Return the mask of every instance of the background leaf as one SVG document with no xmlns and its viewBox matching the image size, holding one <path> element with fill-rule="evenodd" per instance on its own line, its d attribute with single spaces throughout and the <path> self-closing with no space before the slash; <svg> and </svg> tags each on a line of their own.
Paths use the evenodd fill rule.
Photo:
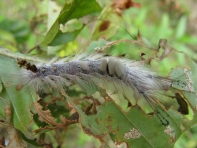
<svg viewBox="0 0 197 148">
<path fill-rule="evenodd" d="M 62 9 L 58 17 L 48 32 L 41 44 L 42 45 L 48 45 L 56 38 L 54 37 L 61 38 L 62 36 L 63 35 L 58 34 L 60 26 L 60 24 L 63 24 L 70 20 L 74 18 L 80 18 L 88 14 L 89 14 L 101 11 L 101 9 L 100 7 L 95 0 L 88 0 L 90 1 L 82 0 L 75 0 L 71 3 L 67 3 L 67 1 L 62 8 Z M 71 32 L 70 34 L 67 35 L 71 35 Z M 57 40 L 56 41 L 57 43 Z"/>
<path fill-rule="evenodd" d="M 90 1 L 82 0 L 75 0 L 70 4 L 65 4 L 62 9 L 58 20 L 59 20 L 59 23 L 63 24 L 67 22 L 69 20 L 74 19 L 72 18 L 77 18 L 77 19 L 89 14 L 97 12 L 100 12 L 101 10 L 100 6 L 98 4 L 95 0 L 88 0 Z"/>
<path fill-rule="evenodd" d="M 30 32 L 29 25 L 28 27 L 25 23 L 18 21 L 6 19 L 4 19 L 4 20 L 0 22 L 0 30 L 6 31 L 11 33 L 14 37 L 16 41 L 20 43 L 25 43 L 23 42 L 27 41 L 28 38 L 30 34 Z"/>
<path fill-rule="evenodd" d="M 55 46 L 68 43 L 69 42 L 75 39 L 81 31 L 83 28 L 84 27 L 80 28 L 79 30 L 71 31 L 73 32 L 68 32 L 62 33 L 64 32 L 59 31 L 54 38 L 54 39 L 50 44 L 49 42 L 49 46 Z"/>
<path fill-rule="evenodd" d="M 186 28 L 186 24 L 187 26 L 186 22 L 187 20 L 185 16 L 182 16 L 179 21 L 178 24 L 176 32 L 176 38 L 180 38 L 185 34 Z"/>
</svg>

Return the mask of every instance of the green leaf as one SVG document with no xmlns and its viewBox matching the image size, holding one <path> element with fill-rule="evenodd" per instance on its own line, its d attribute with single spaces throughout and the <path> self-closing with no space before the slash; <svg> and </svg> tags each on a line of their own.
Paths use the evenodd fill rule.
<svg viewBox="0 0 197 148">
<path fill-rule="evenodd" d="M 79 33 L 80 33 L 83 28 L 84 27 L 80 28 L 79 30 L 76 30 L 72 32 L 68 32 L 64 33 L 60 31 L 58 32 L 54 38 L 54 39 L 50 44 L 49 42 L 49 46 L 55 46 L 65 44 L 75 39 Z"/>
<path fill-rule="evenodd" d="M 27 138 L 22 132 L 21 135 L 21 136 L 23 140 L 29 143 L 34 146 L 38 147 L 42 147 L 42 145 L 39 145 L 36 141 L 36 139 L 32 140 Z"/>
<path fill-rule="evenodd" d="M 170 27 L 170 20 L 168 15 L 167 14 L 163 14 L 161 20 L 161 22 L 157 30 L 156 29 L 157 35 L 159 38 L 165 38 L 171 35 L 172 35 L 173 31 Z"/>
<path fill-rule="evenodd" d="M 186 79 L 184 71 L 182 68 L 175 68 L 177 69 L 173 69 L 170 74 L 170 78 L 175 81 L 171 82 L 173 83 L 172 86 L 172 87 L 176 89 L 185 90 L 186 89 L 184 84 L 186 81 Z"/>
<path fill-rule="evenodd" d="M 104 39 L 102 38 L 101 38 L 97 41 L 92 41 L 89 45 L 87 49 L 87 52 L 90 53 L 94 52 L 99 49 L 101 49 L 106 46 L 108 42 Z"/>
<path fill-rule="evenodd" d="M 195 91 L 197 91 L 197 78 L 196 80 L 197 72 L 197 64 L 193 61 L 191 59 L 191 71 L 190 75 L 191 77 L 191 81 L 193 85 Z"/>
<path fill-rule="evenodd" d="M 73 103 L 72 99 L 69 100 L 80 116 L 80 122 L 82 127 L 86 133 L 100 139 L 102 142 L 104 139 L 104 135 L 111 133 L 114 133 L 116 136 L 116 142 L 119 143 L 126 142 L 129 147 L 144 147 L 149 148 L 158 147 L 167 147 L 171 148 L 180 135 L 182 131 L 180 124 L 182 123 L 182 115 L 178 113 L 171 109 L 165 112 L 160 106 L 156 107 L 159 114 L 155 114 L 151 116 L 146 115 L 140 108 L 136 106 L 132 107 L 130 111 L 126 113 L 121 110 L 119 106 L 118 106 L 113 102 L 106 102 L 99 107 L 97 114 L 88 116 L 83 112 L 81 108 Z M 158 117 L 160 114 L 164 118 L 169 121 L 169 125 L 167 126 L 162 125 L 162 124 Z"/>
<path fill-rule="evenodd" d="M 179 21 L 178 24 L 177 28 L 176 29 L 176 38 L 181 38 L 184 34 L 186 30 L 187 22 L 187 18 L 184 16 L 182 16 Z"/>
<path fill-rule="evenodd" d="M 170 74 L 170 78 L 176 81 L 173 81 L 173 83 L 172 87 L 176 88 L 174 89 L 182 90 L 182 92 L 186 98 L 189 102 L 190 108 L 191 106 L 194 110 L 195 109 L 197 104 L 196 94 L 195 95 L 194 91 L 197 91 L 197 87 L 195 82 L 197 82 L 196 80 L 196 76 L 197 72 L 196 65 L 194 62 L 193 65 L 192 71 L 189 71 L 186 69 L 177 68 L 172 70 Z"/>
<path fill-rule="evenodd" d="M 5 121 L 6 119 L 6 115 L 4 109 L 5 105 L 6 105 L 3 99 L 4 98 L 0 98 L 0 118 L 4 119 Z M 0 95 L 1 97 L 1 92 Z"/>
<path fill-rule="evenodd" d="M 187 77 L 186 79 L 188 83 L 187 84 L 191 86 L 193 90 L 189 91 L 187 91 L 183 92 L 184 96 L 186 97 L 188 101 L 190 106 L 191 106 L 193 112 L 194 112 L 193 118 L 191 121 L 187 121 L 186 124 L 186 125 L 188 129 L 195 125 L 196 125 L 197 121 L 197 98 L 196 100 L 197 94 L 196 96 L 197 88 L 197 81 L 196 77 L 197 73 L 197 66 L 195 62 L 191 60 L 189 64 L 191 65 L 191 71 L 186 71 L 186 77 Z"/>
<path fill-rule="evenodd" d="M 72 4 L 65 4 L 62 10 L 61 9 L 61 13 L 59 17 L 59 23 L 65 24 L 63 23 L 65 23 L 69 20 L 74 19 L 72 18 L 77 18 L 77 19 L 89 14 L 97 12 L 100 12 L 101 10 L 100 6 L 98 4 L 95 0 L 73 0 Z"/>
<path fill-rule="evenodd" d="M 27 127 L 30 123 L 32 120 L 32 116 L 30 112 L 30 107 L 33 102 L 35 102 L 35 94 L 31 91 L 33 90 L 25 89 L 24 87 L 21 89 L 17 89 L 16 84 L 13 83 L 15 82 L 12 82 L 14 76 L 20 75 L 20 71 L 21 71 L 16 63 L 15 59 L 13 58 L 11 58 L 0 55 L 0 69 L 4 69 L 0 71 L 0 76 L 3 83 L 4 87 L 3 91 L 0 93 L 0 97 L 7 100 L 11 104 L 12 108 L 13 116 L 12 114 L 12 119 L 14 127 L 18 129 L 24 133 L 28 133 L 27 128 Z M 15 56 L 14 53 L 13 56 Z"/>
<path fill-rule="evenodd" d="M 44 39 L 41 43 L 41 45 L 45 46 L 52 42 L 59 30 L 60 25 L 57 19 L 55 22 L 49 30 L 46 35 Z"/>
<path fill-rule="evenodd" d="M 23 22 L 15 20 L 10 20 L 6 19 L 0 22 L 0 30 L 6 31 L 11 33 L 14 36 L 15 40 L 19 43 L 25 43 L 23 42 L 27 41 L 28 38 L 30 34 L 30 30 L 27 24 Z"/>
<path fill-rule="evenodd" d="M 3 88 L 3 87 L 1 79 L 0 80 L 0 94 L 1 92 Z"/>
<path fill-rule="evenodd" d="M 67 1 L 64 5 L 58 17 L 48 32 L 44 39 L 40 44 L 45 46 L 50 44 L 55 38 L 56 37 L 58 37 L 59 27 L 60 29 L 60 24 L 64 24 L 68 21 L 74 18 L 78 18 L 77 19 L 89 14 L 101 11 L 101 9 L 99 5 L 97 4 L 95 0 L 88 0 L 90 1 L 82 0 L 74 0 L 73 2 L 68 4 Z"/>
<path fill-rule="evenodd" d="M 185 100 L 186 100 L 188 104 L 191 108 L 190 113 L 192 115 L 192 119 L 190 120 L 184 120 L 184 123 L 185 129 L 189 129 L 193 126 L 196 125 L 197 119 L 197 114 L 196 110 L 197 102 L 196 96 L 197 86 L 197 81 L 196 77 L 197 73 L 197 68 L 196 63 L 191 60 L 188 63 L 191 67 L 192 70 L 190 71 L 186 69 L 176 68 L 178 69 L 173 69 L 171 73 L 170 72 L 170 76 L 173 80 L 174 79 L 179 82 L 179 83 L 178 87 L 175 87 L 176 89 L 181 90 Z M 182 89 L 184 88 L 187 88 L 187 90 Z M 180 84 L 185 84 L 181 86 Z"/>
</svg>

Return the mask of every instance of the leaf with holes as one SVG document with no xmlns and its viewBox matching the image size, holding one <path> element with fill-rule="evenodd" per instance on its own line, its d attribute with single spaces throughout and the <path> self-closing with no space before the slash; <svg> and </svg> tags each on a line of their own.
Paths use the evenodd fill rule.
<svg viewBox="0 0 197 148">
<path fill-rule="evenodd" d="M 88 116 L 84 113 L 80 107 L 74 104 L 71 98 L 69 100 L 76 111 L 79 113 L 81 126 L 86 134 L 91 135 L 95 137 L 104 142 L 106 140 L 105 137 L 108 134 L 112 133 L 116 135 L 116 142 L 119 144 L 125 142 L 130 147 L 142 147 L 151 148 L 160 146 L 161 147 L 173 147 L 175 142 L 181 134 L 184 129 L 182 124 L 183 116 L 179 113 L 171 109 L 167 111 L 158 106 L 157 107 L 157 114 L 151 115 L 147 115 L 137 106 L 132 107 L 129 112 L 123 112 L 118 105 L 110 101 L 103 104 L 98 108 L 97 114 Z M 159 116 L 163 117 L 161 119 L 170 123 L 166 126 L 163 125 L 158 117 Z"/>
</svg>

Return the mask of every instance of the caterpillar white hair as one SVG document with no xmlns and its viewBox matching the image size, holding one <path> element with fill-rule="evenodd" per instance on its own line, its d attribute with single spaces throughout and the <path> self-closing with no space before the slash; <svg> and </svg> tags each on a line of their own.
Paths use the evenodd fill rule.
<svg viewBox="0 0 197 148">
<path fill-rule="evenodd" d="M 23 82 L 33 87 L 37 90 L 47 86 L 54 88 L 62 89 L 64 86 L 68 86 L 72 82 L 76 83 L 90 95 L 100 88 L 108 92 L 115 93 L 120 93 L 127 99 L 131 101 L 132 96 L 137 100 L 143 97 L 150 100 L 154 102 L 154 99 L 152 99 L 155 95 L 157 91 L 171 88 L 171 83 L 166 79 L 162 79 L 154 75 L 154 73 L 149 71 L 144 68 L 140 63 L 136 64 L 136 62 L 115 57 L 103 57 L 98 59 L 90 58 L 80 60 L 76 59 L 66 62 L 57 62 L 57 63 L 39 66 L 32 65 L 23 61 L 19 63 L 22 66 L 27 68 L 22 72 Z"/>
<path fill-rule="evenodd" d="M 114 94 L 120 94 L 126 99 L 133 105 L 138 104 L 142 101 L 149 104 L 145 104 L 153 109 L 154 109 L 154 104 L 158 103 L 158 94 L 163 93 L 163 95 L 165 90 L 169 90 L 176 82 L 156 75 L 143 66 L 144 64 L 141 62 L 132 61 L 125 58 L 122 58 L 110 56 L 105 56 L 101 54 L 93 53 L 94 54 L 87 53 L 83 53 L 76 56 L 72 60 L 64 59 L 60 60 L 56 62 L 49 62 L 45 64 L 32 64 L 23 59 L 18 61 L 19 67 L 21 68 L 21 72 L 17 74 L 14 78 L 17 83 L 21 83 L 28 88 L 38 91 L 48 88 L 63 90 L 67 87 L 74 83 L 80 86 L 88 95 L 92 95 L 98 90 L 102 95 L 106 93 L 109 95 Z M 169 122 L 162 117 L 159 117 L 163 124 L 167 125 Z M 184 88 L 186 85 L 182 87 Z"/>
<path fill-rule="evenodd" d="M 31 84 L 37 91 L 44 86 L 50 86 L 53 88 L 63 88 L 64 86 L 68 86 L 70 81 L 74 82 L 80 85 L 83 89 L 87 89 L 86 84 L 91 85 L 94 87 L 100 87 L 104 89 L 112 89 L 109 91 L 113 91 L 113 88 L 108 88 L 109 83 L 113 83 L 116 90 L 122 93 L 125 97 L 130 98 L 131 96 L 130 92 L 133 92 L 134 97 L 137 98 L 141 95 L 151 98 L 151 97 L 156 90 L 160 90 L 167 89 L 171 86 L 171 83 L 167 81 L 161 81 L 158 77 L 154 75 L 154 73 L 144 69 L 141 65 L 135 65 L 137 64 L 132 65 L 132 61 L 128 64 L 126 64 L 118 58 L 112 57 L 103 58 L 96 60 L 87 59 L 85 60 L 73 60 L 69 62 L 61 63 L 57 63 L 49 65 L 45 65 L 39 66 L 31 65 L 28 63 L 23 63 L 23 67 L 25 66 L 27 70 L 23 70 L 22 76 L 25 84 Z M 118 89 L 115 87 L 122 85 Z"/>
</svg>

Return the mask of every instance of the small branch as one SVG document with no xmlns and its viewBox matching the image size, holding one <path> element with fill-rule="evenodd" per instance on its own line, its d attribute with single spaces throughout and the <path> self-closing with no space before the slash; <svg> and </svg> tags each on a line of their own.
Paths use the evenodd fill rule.
<svg viewBox="0 0 197 148">
<path fill-rule="evenodd" d="M 26 53 L 27 54 L 31 52 L 35 49 L 39 47 L 40 45 L 39 44 L 29 49 Z"/>
</svg>

